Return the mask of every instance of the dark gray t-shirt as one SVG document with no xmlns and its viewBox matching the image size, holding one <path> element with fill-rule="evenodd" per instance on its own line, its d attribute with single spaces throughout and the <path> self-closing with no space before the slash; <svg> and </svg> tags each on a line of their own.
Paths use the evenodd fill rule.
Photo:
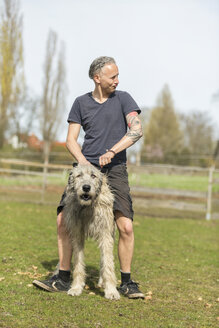
<svg viewBox="0 0 219 328">
<path fill-rule="evenodd" d="M 95 101 L 91 92 L 76 98 L 69 114 L 68 121 L 78 123 L 82 126 L 85 133 L 85 137 L 82 149 L 83 154 L 89 162 L 98 165 L 99 163 L 99 157 L 105 153 L 106 149 L 110 149 L 112 147 L 126 134 L 127 130 L 126 115 L 133 111 L 140 113 L 141 111 L 132 97 L 127 92 L 119 91 L 114 91 L 105 102 L 101 104 Z M 126 152 L 125 150 L 115 155 L 112 161 L 112 164 L 126 163 Z"/>
</svg>

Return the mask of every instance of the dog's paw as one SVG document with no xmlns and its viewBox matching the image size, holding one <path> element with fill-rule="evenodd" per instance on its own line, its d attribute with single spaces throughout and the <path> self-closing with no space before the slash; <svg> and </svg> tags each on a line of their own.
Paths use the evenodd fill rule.
<svg viewBox="0 0 219 328">
<path fill-rule="evenodd" d="M 100 277 L 97 285 L 98 288 L 103 288 L 104 286 L 103 280 L 102 277 Z"/>
<path fill-rule="evenodd" d="M 73 296 L 79 296 L 82 292 L 83 288 L 81 287 L 73 287 L 69 289 L 67 293 L 68 295 Z"/>
<path fill-rule="evenodd" d="M 105 298 L 112 300 L 118 300 L 120 299 L 120 295 L 117 289 L 115 288 L 110 287 L 112 288 L 109 289 L 105 289 Z"/>
</svg>

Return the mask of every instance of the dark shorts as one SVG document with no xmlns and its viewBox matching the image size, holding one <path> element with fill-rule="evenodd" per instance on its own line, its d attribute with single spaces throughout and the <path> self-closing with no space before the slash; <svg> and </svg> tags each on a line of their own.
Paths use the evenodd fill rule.
<svg viewBox="0 0 219 328">
<path fill-rule="evenodd" d="M 100 171 L 107 175 L 109 185 L 111 190 L 114 195 L 114 203 L 113 207 L 114 211 L 120 211 L 124 216 L 133 220 L 133 216 L 134 214 L 132 206 L 132 200 L 130 194 L 130 190 L 128 180 L 128 176 L 127 169 L 125 164 L 119 164 L 108 168 L 104 168 Z M 65 196 L 66 196 L 65 192 L 64 192 L 58 207 L 57 208 L 57 215 L 61 212 L 65 204 Z"/>
</svg>

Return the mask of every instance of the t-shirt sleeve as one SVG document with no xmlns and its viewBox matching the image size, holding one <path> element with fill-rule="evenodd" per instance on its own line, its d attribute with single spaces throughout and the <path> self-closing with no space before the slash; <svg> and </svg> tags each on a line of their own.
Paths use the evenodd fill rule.
<svg viewBox="0 0 219 328">
<path fill-rule="evenodd" d="M 141 113 L 141 111 L 139 107 L 135 101 L 131 96 L 129 93 L 125 92 L 121 92 L 120 97 L 121 105 L 122 103 L 123 112 L 125 116 L 130 113 L 130 112 L 135 111 L 139 114 Z"/>
<path fill-rule="evenodd" d="M 81 114 L 79 101 L 76 99 L 73 104 L 68 117 L 67 121 L 68 123 L 73 122 L 77 123 L 82 124 Z"/>
</svg>

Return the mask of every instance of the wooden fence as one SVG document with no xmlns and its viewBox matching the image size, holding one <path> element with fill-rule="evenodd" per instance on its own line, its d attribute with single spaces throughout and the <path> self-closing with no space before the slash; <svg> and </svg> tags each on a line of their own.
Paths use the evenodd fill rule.
<svg viewBox="0 0 219 328">
<path fill-rule="evenodd" d="M 214 183 L 219 183 L 218 179 L 214 179 L 214 173 L 219 173 L 219 170 L 216 170 L 214 166 L 209 168 L 191 167 L 186 167 L 170 165 L 152 164 L 148 164 L 143 166 L 137 166 L 129 165 L 128 168 L 130 175 L 134 176 L 136 181 L 134 186 L 131 187 L 132 196 L 138 206 L 146 208 L 151 207 L 168 208 L 183 211 L 189 211 L 205 213 L 206 220 L 211 220 L 212 218 L 219 218 L 219 213 L 216 212 L 212 213 L 212 188 Z M 69 171 L 73 167 L 70 165 L 63 165 L 51 164 L 45 165 L 41 163 L 12 159 L 0 159 L 0 175 L 3 176 L 30 176 L 41 177 L 41 184 L 38 189 L 34 188 L 26 188 L 25 191 L 30 192 L 37 192 L 41 193 L 40 203 L 46 203 L 45 197 L 47 188 L 47 182 L 50 177 L 55 177 L 60 178 L 65 173 Z M 205 192 L 156 188 L 142 187 L 138 185 L 138 179 L 141 175 L 141 173 L 158 173 L 168 175 L 172 174 L 201 175 L 208 175 L 208 188 Z M 12 189 L 18 191 L 24 189 L 17 186 L 6 187 L 0 185 L 0 192 L 4 193 L 5 187 L 7 190 Z M 196 200 L 193 202 L 190 200 Z"/>
</svg>

